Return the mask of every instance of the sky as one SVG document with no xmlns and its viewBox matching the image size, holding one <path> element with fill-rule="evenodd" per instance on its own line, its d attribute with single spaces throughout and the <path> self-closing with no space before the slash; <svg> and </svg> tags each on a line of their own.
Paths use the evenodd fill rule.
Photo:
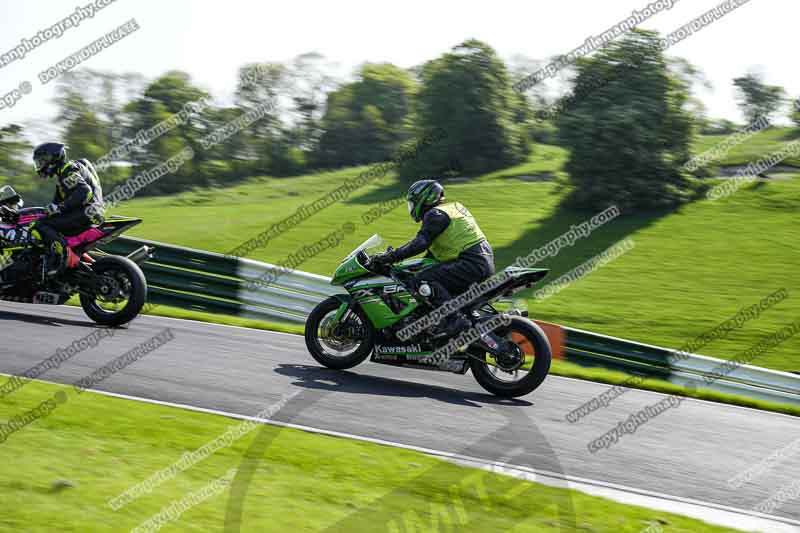
<svg viewBox="0 0 800 533">
<path fill-rule="evenodd" d="M 221 102 L 228 102 L 235 86 L 238 66 L 248 62 L 287 61 L 301 53 L 319 51 L 348 74 L 362 62 L 390 62 L 402 67 L 414 66 L 436 57 L 470 37 L 489 43 L 505 60 L 518 53 L 538 60 L 568 52 L 650 4 L 651 0 L 559 0 L 555 1 L 517 0 L 408 0 L 393 3 L 361 0 L 266 2 L 239 0 L 111 0 L 110 4 L 59 37 L 45 42 L 21 59 L 0 68 L 0 97 L 29 81 L 32 89 L 12 106 L 0 110 L 0 124 L 52 118 L 56 112 L 51 102 L 54 83 L 42 85 L 39 73 L 133 18 L 140 29 L 86 61 L 83 65 L 98 70 L 137 71 L 151 79 L 171 69 L 183 70 Z M 743 121 L 738 109 L 732 79 L 754 69 L 762 73 L 768 83 L 782 85 L 793 98 L 800 96 L 800 75 L 794 42 L 800 11 L 798 0 L 752 0 L 670 49 L 667 54 L 681 56 L 702 69 L 715 88 L 697 93 L 711 116 Z M 51 0 L 0 1 L 0 55 L 71 14 L 92 0 L 63 1 Z M 719 4 L 720 0 L 676 0 L 673 7 L 644 22 L 640 27 L 668 34 Z"/>
</svg>

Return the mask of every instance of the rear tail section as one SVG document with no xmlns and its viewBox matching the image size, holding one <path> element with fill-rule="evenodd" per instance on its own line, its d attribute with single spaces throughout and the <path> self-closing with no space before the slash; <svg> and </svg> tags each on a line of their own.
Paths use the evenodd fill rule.
<svg viewBox="0 0 800 533">
<path fill-rule="evenodd" d="M 75 243 L 76 252 L 83 253 L 94 249 L 96 246 L 110 243 L 122 234 L 142 222 L 142 220 L 137 218 L 113 216 L 101 225 L 81 235 L 80 242 Z"/>
<path fill-rule="evenodd" d="M 536 283 L 547 275 L 549 271 L 548 269 L 528 268 L 509 266 L 502 272 L 490 279 L 497 279 L 502 281 L 496 284 L 484 294 L 484 300 L 491 300 L 498 297 L 509 297 L 518 292 L 532 287 Z"/>
</svg>

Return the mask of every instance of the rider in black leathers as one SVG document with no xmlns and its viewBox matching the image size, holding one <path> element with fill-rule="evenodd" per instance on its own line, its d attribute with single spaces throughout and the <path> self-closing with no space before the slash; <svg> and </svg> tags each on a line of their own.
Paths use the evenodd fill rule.
<svg viewBox="0 0 800 533">
<path fill-rule="evenodd" d="M 47 257 L 44 279 L 55 275 L 62 271 L 67 262 L 74 254 L 67 247 L 63 237 L 80 234 L 94 225 L 103 224 L 103 194 L 99 179 L 92 163 L 85 159 L 75 161 L 67 160 L 66 147 L 60 143 L 46 143 L 35 147 L 33 158 L 37 174 L 42 178 L 56 178 L 56 190 L 52 203 L 47 206 L 48 217 L 37 222 L 34 227 L 32 234 L 46 245 Z"/>
</svg>

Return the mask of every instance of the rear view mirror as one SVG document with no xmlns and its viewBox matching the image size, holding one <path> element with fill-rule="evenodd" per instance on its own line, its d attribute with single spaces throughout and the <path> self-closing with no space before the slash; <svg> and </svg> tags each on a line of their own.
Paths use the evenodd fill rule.
<svg viewBox="0 0 800 533">
<path fill-rule="evenodd" d="M 14 188 L 8 185 L 4 185 L 6 186 L 0 187 L 0 205 L 6 206 L 15 209 L 21 209 L 24 203 L 21 197 L 14 189 Z"/>
</svg>

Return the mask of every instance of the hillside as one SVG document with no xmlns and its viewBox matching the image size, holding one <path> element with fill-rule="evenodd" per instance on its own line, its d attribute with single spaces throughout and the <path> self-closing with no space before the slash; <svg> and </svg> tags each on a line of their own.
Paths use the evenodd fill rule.
<svg viewBox="0 0 800 533">
<path fill-rule="evenodd" d="M 530 303 L 531 314 L 541 319 L 670 347 L 678 347 L 781 287 L 793 294 L 800 286 L 800 229 L 796 223 L 800 198 L 800 179 L 783 179 L 746 186 L 733 196 L 716 202 L 698 201 L 673 212 L 624 215 L 541 264 L 553 269 L 552 280 L 627 236 L 635 241 L 634 249 L 547 300 Z M 197 191 L 174 196 L 130 201 L 119 212 L 143 217 L 146 221 L 131 235 L 225 253 L 335 188 L 346 178 L 356 176 L 363 168 L 292 178 L 260 178 L 233 188 Z M 558 175 L 565 155 L 560 148 L 539 146 L 530 164 L 474 179 L 447 183 L 448 198 L 469 205 L 495 248 L 497 266 L 505 266 L 593 215 L 566 209 L 561 205 L 567 191 L 561 182 L 523 179 L 508 176 Z M 299 266 L 303 270 L 329 275 L 343 256 L 376 231 L 395 246 L 412 236 L 416 228 L 407 215 L 404 203 L 375 222 L 365 224 L 361 216 L 380 203 L 401 197 L 406 187 L 390 175 L 353 193 L 348 199 L 331 205 L 251 254 L 251 258 L 276 263 L 351 221 L 357 228 L 340 243 Z M 727 358 L 800 316 L 800 300 L 790 297 L 731 335 L 706 346 L 701 353 Z M 753 364 L 800 372 L 800 339 L 794 338 L 777 347 Z M 715 139 L 704 140 L 710 147 Z"/>
</svg>

